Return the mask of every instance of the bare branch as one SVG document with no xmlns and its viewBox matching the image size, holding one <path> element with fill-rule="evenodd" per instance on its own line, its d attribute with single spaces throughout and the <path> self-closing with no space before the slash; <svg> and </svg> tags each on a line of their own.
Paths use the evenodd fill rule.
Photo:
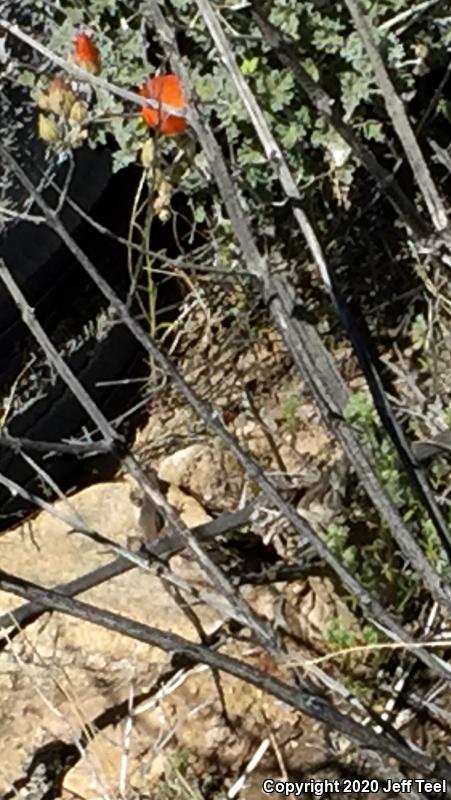
<svg viewBox="0 0 451 800">
<path fill-rule="evenodd" d="M 158 100 L 146 98 L 136 93 L 122 88 L 104 79 L 94 75 L 56 55 L 48 48 L 40 42 L 27 34 L 16 24 L 10 22 L 4 18 L 0 18 L 0 30 L 3 29 L 29 46 L 73 77 L 91 85 L 95 89 L 105 91 L 127 101 L 139 106 L 160 109 L 172 116 L 180 117 L 189 119 L 189 111 L 164 104 Z"/>
<path fill-rule="evenodd" d="M 181 637 L 135 621 L 131 619 L 65 596 L 0 570 L 0 589 L 28 599 L 35 603 L 90 622 L 120 633 L 132 639 L 146 643 L 168 652 L 182 654 L 187 658 L 222 671 L 259 688 L 290 706 L 318 720 L 371 749 L 391 756 L 423 774 L 433 775 L 435 779 L 451 780 L 451 766 L 445 762 L 433 760 L 421 751 L 413 750 L 399 742 L 365 727 L 337 711 L 332 704 L 301 687 L 293 687 L 235 658 L 212 650 L 200 644 L 196 644 Z"/>
<path fill-rule="evenodd" d="M 382 58 L 376 45 L 370 23 L 360 7 L 358 0 L 344 0 L 354 21 L 355 26 L 364 44 L 373 67 L 376 79 L 385 102 L 386 107 L 410 165 L 416 181 L 426 203 L 435 230 L 441 234 L 449 249 L 451 245 L 451 235 L 447 213 L 443 202 L 436 188 L 419 146 L 402 102 L 396 92 Z"/>
<path fill-rule="evenodd" d="M 377 160 L 369 147 L 341 117 L 336 106 L 336 101 L 327 94 L 321 86 L 312 79 L 302 66 L 293 43 L 285 36 L 263 15 L 259 3 L 250 0 L 254 17 L 266 39 L 276 52 L 281 62 L 290 68 L 306 95 L 309 101 L 319 114 L 327 120 L 348 145 L 359 162 L 374 179 L 382 194 L 386 195 L 414 236 L 421 241 L 429 238 L 433 232 L 411 201 L 400 188 L 392 172 L 387 171 Z"/>
<path fill-rule="evenodd" d="M 120 556 L 109 563 L 71 581 L 65 584 L 58 585 L 54 590 L 69 596 L 75 596 L 135 568 L 137 564 Z M 192 533 L 201 541 L 207 541 L 224 535 L 239 528 L 247 523 L 258 502 L 258 497 L 242 509 L 222 515 L 210 522 L 193 528 Z M 184 548 L 184 542 L 177 533 L 166 533 L 145 547 L 142 556 L 156 558 L 160 560 L 168 558 L 174 555 Z M 21 627 L 29 625 L 46 610 L 34 604 L 27 604 L 9 612 L 0 617 L 0 628 L 6 628 L 14 623 L 18 634 Z M 8 639 L 4 639 L 0 644 L 0 651 L 7 645 Z M 8 638 L 13 634 L 9 632 Z"/>
<path fill-rule="evenodd" d="M 193 123 L 214 175 L 248 266 L 262 284 L 274 318 L 301 373 L 307 381 L 327 422 L 333 420 L 342 440 L 346 437 L 353 447 L 353 461 L 359 465 L 359 474 L 373 481 L 374 489 L 386 501 L 386 495 L 372 469 L 361 446 L 354 442 L 349 426 L 343 419 L 342 413 L 349 395 L 330 356 L 310 326 L 297 318 L 294 312 L 296 301 L 294 290 L 287 283 L 284 277 L 270 275 L 267 264 L 260 256 L 242 210 L 221 152 L 211 132 L 197 116 Z M 308 540 L 360 602 L 364 610 L 369 611 L 377 619 L 382 614 L 387 622 L 383 623 L 387 633 L 404 641 L 405 631 L 359 583 L 344 567 L 306 521 L 301 518 L 282 498 L 261 470 L 228 433 L 183 379 L 173 365 L 156 348 L 155 357 L 172 378 L 175 384 L 209 426 L 216 431 L 246 469 L 247 473 L 260 487 L 293 525 L 302 537 Z M 189 84 L 189 76 L 177 47 L 174 35 L 157 4 L 152 4 L 150 12 L 158 29 L 169 49 L 173 69 L 185 86 Z M 446 592 L 442 589 L 437 575 L 436 588 L 445 604 L 450 602 Z M 425 657 L 430 664 L 430 653 L 424 653 Z"/>
<path fill-rule="evenodd" d="M 84 442 L 50 442 L 35 440 L 24 437 L 16 437 L 4 432 L 0 434 L 0 448 L 5 448 L 13 450 L 19 454 L 24 450 L 47 453 L 53 452 L 74 455 L 78 457 L 91 456 L 101 454 L 111 453 L 111 449 L 106 441 L 94 443 Z"/>
<path fill-rule="evenodd" d="M 425 475 L 412 456 L 408 442 L 394 414 L 381 382 L 378 370 L 372 359 L 361 332 L 355 324 L 347 303 L 325 260 L 322 248 L 311 222 L 303 210 L 301 196 L 279 145 L 271 131 L 257 102 L 238 66 L 217 14 L 213 10 L 208 0 L 196 0 L 216 47 L 234 82 L 240 97 L 248 112 L 269 161 L 276 159 L 279 180 L 288 199 L 296 201 L 292 204 L 293 214 L 310 250 L 326 289 L 330 295 L 353 346 L 381 419 L 397 450 L 408 477 L 431 518 L 447 554 L 451 559 L 451 534 L 436 502 Z M 437 595 L 437 577 L 434 569 L 428 562 L 414 537 L 393 508 L 391 530 L 403 553 L 415 568 L 426 586 L 440 602 L 450 609 L 449 601 L 440 590 Z"/>
<path fill-rule="evenodd" d="M 246 470 L 249 477 L 255 480 L 268 497 L 293 525 L 301 536 L 309 541 L 361 603 L 363 609 L 382 624 L 391 638 L 408 642 L 413 640 L 393 616 L 353 577 L 311 527 L 280 495 L 278 491 L 268 479 L 261 468 L 240 446 L 232 435 L 226 430 L 217 413 L 210 408 L 185 381 L 177 369 L 130 315 L 126 307 L 99 273 L 56 216 L 8 151 L 0 143 L 0 151 L 45 216 L 48 223 L 70 250 L 136 338 L 173 381 L 178 391 L 187 399 L 201 419 L 222 439 Z M 212 134 L 202 125 L 195 109 L 195 127 L 212 165 L 216 179 L 250 269 L 268 284 L 269 277 L 242 212 L 220 151 Z M 186 537 L 188 547 L 193 550 L 195 557 L 199 559 L 198 546 L 155 485 L 143 471 L 134 457 L 130 455 L 125 457 L 124 463 L 134 477 L 140 482 L 149 498 L 163 509 L 168 521 L 172 528 Z M 273 296 L 281 298 L 279 306 L 273 305 L 276 320 L 285 337 L 295 329 L 291 323 L 287 331 L 287 320 L 292 320 L 292 310 L 294 299 L 290 297 L 288 306 L 285 284 L 279 285 L 275 277 L 272 282 Z M 415 654 L 432 668 L 447 676 L 451 674 L 451 668 L 431 653 L 418 649 Z M 159 10 L 154 6 L 159 29 L 166 37 L 170 37 L 174 49 L 172 34 Z M 189 80 L 179 55 L 174 62 L 174 72 L 183 71 L 182 81 Z M 317 374 L 319 368 L 317 352 L 314 359 L 313 375 Z M 108 423 L 100 418 L 102 434 L 108 430 Z M 338 415 L 341 409 L 335 405 L 340 394 L 332 398 Z M 325 353 L 326 362 L 331 363 L 329 355 Z M 21 297 L 17 286 L 13 291 Z M 297 352 L 290 342 L 290 350 Z M 59 356 L 55 364 L 58 370 L 59 360 Z M 69 378 L 71 386 L 77 385 Z M 63 378 L 68 372 L 65 366 Z"/>
<path fill-rule="evenodd" d="M 259 617 L 237 593 L 225 575 L 214 563 L 192 535 L 188 528 L 180 522 L 179 518 L 159 489 L 157 482 L 143 471 L 134 457 L 130 455 L 123 460 L 132 473 L 142 484 L 151 501 L 163 510 L 170 525 L 185 539 L 186 543 L 212 584 L 221 591 L 231 610 L 231 615 L 241 620 L 246 619 L 251 630 L 271 648 L 278 649 L 277 637 L 264 620 Z M 82 385 L 57 351 L 35 316 L 32 310 L 4 262 L 0 262 L 0 277 L 7 287 L 21 312 L 23 318 L 46 354 L 49 360 L 86 410 L 103 435 L 109 446 L 121 439 L 98 408 Z M 59 219 L 50 209 L 24 175 L 12 157 L 7 154 L 12 167 L 21 179 L 25 179 L 32 196 L 41 207 L 48 221 L 52 221 L 55 230 L 69 236 Z M 132 328 L 140 332 L 140 338 L 147 342 L 147 338 L 141 328 L 134 323 L 124 306 L 108 287 L 109 291 L 120 306 L 120 311 L 132 324 Z M 89 535 L 94 536 L 100 541 L 99 536 L 90 531 Z M 76 246 L 70 236 L 70 246 Z M 96 276 L 95 268 L 90 264 Z M 0 480 L 7 480 L 0 475 Z M 82 259 L 84 254 L 80 251 Z"/>
</svg>

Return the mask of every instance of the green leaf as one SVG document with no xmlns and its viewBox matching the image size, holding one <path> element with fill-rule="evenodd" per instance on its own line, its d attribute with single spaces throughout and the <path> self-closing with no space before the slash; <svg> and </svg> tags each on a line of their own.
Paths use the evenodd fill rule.
<svg viewBox="0 0 451 800">
<path fill-rule="evenodd" d="M 240 66 L 240 69 L 243 75 L 251 75 L 255 73 L 259 65 L 259 61 L 258 57 L 253 57 L 251 58 L 247 58 L 243 60 Z"/>
</svg>

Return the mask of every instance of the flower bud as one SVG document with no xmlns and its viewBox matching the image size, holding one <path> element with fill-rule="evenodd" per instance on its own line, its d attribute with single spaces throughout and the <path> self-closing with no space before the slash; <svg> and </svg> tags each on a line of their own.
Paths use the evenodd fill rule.
<svg viewBox="0 0 451 800">
<path fill-rule="evenodd" d="M 71 61 L 91 74 L 96 75 L 100 74 L 101 70 L 101 58 L 99 50 L 93 42 L 88 34 L 82 32 L 75 34 L 73 42 L 74 46 Z"/>
<path fill-rule="evenodd" d="M 148 169 L 153 165 L 154 160 L 155 148 L 154 143 L 152 139 L 147 139 L 141 150 L 140 157 L 141 162 L 144 167 Z"/>
<path fill-rule="evenodd" d="M 43 114 L 39 114 L 38 121 L 38 136 L 44 141 L 50 143 L 55 143 L 61 140 L 61 135 L 60 130 L 56 122 L 51 118 Z"/>
<path fill-rule="evenodd" d="M 84 103 L 80 100 L 76 100 L 72 106 L 69 116 L 69 121 L 74 124 L 82 125 L 86 121 L 87 117 L 87 109 Z"/>
</svg>

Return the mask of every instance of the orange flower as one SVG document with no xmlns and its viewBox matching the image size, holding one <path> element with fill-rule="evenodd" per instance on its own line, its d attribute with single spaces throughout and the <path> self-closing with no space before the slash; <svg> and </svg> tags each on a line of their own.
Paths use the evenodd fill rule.
<svg viewBox="0 0 451 800">
<path fill-rule="evenodd" d="M 162 104 L 166 104 L 181 110 L 186 110 L 186 103 L 182 87 L 177 77 L 173 74 L 168 73 L 148 78 L 146 82 L 140 87 L 139 92 L 142 97 L 157 100 Z M 148 126 L 158 130 L 159 134 L 169 136 L 182 134 L 186 129 L 188 124 L 186 119 L 166 113 L 160 108 L 142 107 L 142 113 L 143 119 Z"/>
<path fill-rule="evenodd" d="M 72 57 L 73 63 L 84 69 L 90 73 L 96 75 L 100 74 L 101 68 L 101 58 L 99 50 L 93 42 L 88 34 L 80 32 L 75 35 L 73 41 L 74 47 Z"/>
</svg>

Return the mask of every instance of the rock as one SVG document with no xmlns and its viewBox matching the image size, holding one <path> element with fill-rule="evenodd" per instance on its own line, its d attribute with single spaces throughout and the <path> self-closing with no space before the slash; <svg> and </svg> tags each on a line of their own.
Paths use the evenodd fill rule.
<svg viewBox="0 0 451 800">
<path fill-rule="evenodd" d="M 34 623 L 0 655 L 0 737 L 2 741 L 2 768 L 0 772 L 0 795 L 20 775 L 24 759 L 33 748 L 53 737 L 71 741 L 74 731 L 80 731 L 83 721 L 91 721 L 117 698 L 126 696 L 132 677 L 136 675 L 141 687 L 153 680 L 169 657 L 162 651 L 108 630 L 59 613 L 52 613 Z M 5 570 L 44 585 L 53 586 L 83 574 L 110 560 L 114 556 L 108 549 L 78 534 L 69 533 L 71 525 L 45 512 L 32 521 L 2 535 L 0 542 L 2 566 Z M 80 599 L 165 630 L 172 631 L 188 639 L 197 639 L 197 633 L 162 586 L 161 580 L 151 574 L 135 569 L 83 594 Z M 83 517 L 85 525 L 124 545 L 129 535 L 136 530 L 137 508 L 130 500 L 130 482 L 122 480 L 89 487 L 65 501 L 55 503 L 56 511 Z M 182 511 L 186 524 L 196 524 L 210 519 L 198 502 L 173 487 L 169 500 Z M 0 591 L 0 614 L 21 604 L 21 599 Z M 200 618 L 212 625 L 218 615 L 203 607 L 198 610 Z M 114 764 L 105 771 L 117 776 L 117 756 L 102 757 L 102 763 Z M 195 564 L 184 565 L 184 578 L 190 580 L 196 573 Z M 85 797 L 94 798 L 93 788 Z"/>
<path fill-rule="evenodd" d="M 238 500 L 241 482 L 242 470 L 232 455 L 219 446 L 198 443 L 191 445 L 164 458 L 159 462 L 158 475 L 161 479 L 177 486 L 208 503 L 214 501 L 223 503 L 232 509 Z"/>
</svg>

